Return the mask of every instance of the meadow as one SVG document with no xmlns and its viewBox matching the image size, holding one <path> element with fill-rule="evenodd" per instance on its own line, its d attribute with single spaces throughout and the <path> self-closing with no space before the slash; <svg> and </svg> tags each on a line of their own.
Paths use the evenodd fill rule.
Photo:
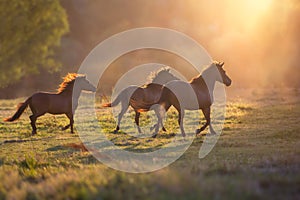
<svg viewBox="0 0 300 200">
<path fill-rule="evenodd" d="M 264 91 L 254 89 L 235 92 L 240 95 L 229 94 L 226 110 L 226 117 L 222 134 L 213 150 L 203 159 L 198 159 L 198 153 L 206 134 L 197 136 L 190 147 L 178 160 L 167 167 L 154 172 L 139 174 L 134 174 L 117 171 L 106 166 L 93 157 L 82 145 L 77 132 L 70 134 L 68 130 L 62 132 L 61 128 L 68 123 L 66 116 L 47 115 L 37 120 L 38 134 L 31 137 L 31 129 L 28 117 L 30 113 L 28 108 L 18 121 L 11 123 L 0 122 L 0 199 L 255 199 L 300 199 L 300 91 L 296 89 L 290 89 L 283 92 L 275 89 Z M 169 143 L 178 128 L 174 111 L 166 125 L 167 133 L 161 132 L 157 138 L 144 138 L 137 140 L 123 132 L 117 134 L 113 133 L 115 122 L 109 109 L 97 109 L 98 113 L 97 117 L 103 125 L 106 136 L 117 145 L 132 151 L 149 151 Z M 0 100 L 0 118 L 8 117 L 15 111 L 17 103 L 22 102 L 24 98 L 10 100 Z M 122 127 L 134 122 L 129 120 L 123 123 Z M 147 117 L 143 116 L 142 122 L 147 124 Z"/>
</svg>

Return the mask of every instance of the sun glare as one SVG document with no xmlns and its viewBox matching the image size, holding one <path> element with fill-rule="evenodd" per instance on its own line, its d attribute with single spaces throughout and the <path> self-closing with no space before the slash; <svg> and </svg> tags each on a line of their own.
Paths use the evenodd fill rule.
<svg viewBox="0 0 300 200">
<path fill-rule="evenodd" d="M 249 10 L 253 12 L 253 14 L 259 14 L 267 10 L 270 5 L 272 0 L 248 0 L 244 1 L 240 1 L 245 4 L 245 7 L 249 9 Z"/>
<path fill-rule="evenodd" d="M 230 2 L 232 3 L 229 8 L 230 10 L 234 11 L 234 12 L 230 14 L 231 18 L 232 19 L 241 26 L 247 29 L 251 29 L 256 26 L 257 23 L 260 18 L 268 14 L 269 14 L 268 11 L 271 6 L 273 0 L 243 0 L 239 1 L 234 1 Z"/>
</svg>

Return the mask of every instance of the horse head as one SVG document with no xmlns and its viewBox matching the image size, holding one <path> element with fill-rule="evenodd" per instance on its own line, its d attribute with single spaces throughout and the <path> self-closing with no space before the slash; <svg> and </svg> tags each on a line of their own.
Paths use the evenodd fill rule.
<svg viewBox="0 0 300 200">
<path fill-rule="evenodd" d="M 226 73 L 226 72 L 223 67 L 224 66 L 224 62 L 216 62 L 215 65 L 216 66 L 218 70 L 220 75 L 221 75 L 221 79 L 217 79 L 217 81 L 218 81 L 225 84 L 226 86 L 230 86 L 232 82 L 232 81 Z"/>
<path fill-rule="evenodd" d="M 82 76 L 77 76 L 76 79 L 76 84 L 80 90 L 82 90 L 96 92 L 96 87 L 94 86 L 87 80 L 85 75 L 80 75 Z"/>
<path fill-rule="evenodd" d="M 232 81 L 228 76 L 223 68 L 224 62 L 219 62 L 215 61 L 206 69 L 205 69 L 201 75 L 205 78 L 206 83 L 209 84 L 214 85 L 215 81 L 217 81 L 226 85 L 226 86 L 230 86 Z"/>
</svg>

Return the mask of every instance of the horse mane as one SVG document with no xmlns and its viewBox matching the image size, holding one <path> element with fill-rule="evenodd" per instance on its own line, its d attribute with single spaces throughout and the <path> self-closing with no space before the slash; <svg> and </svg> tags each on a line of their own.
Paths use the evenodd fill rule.
<svg viewBox="0 0 300 200">
<path fill-rule="evenodd" d="M 194 77 L 189 81 L 191 84 L 196 82 L 200 80 L 202 77 L 201 73 L 200 75 Z"/>
<path fill-rule="evenodd" d="M 172 69 L 168 66 L 165 66 L 155 71 L 153 71 L 149 74 L 147 78 L 147 83 L 145 84 L 153 83 L 157 82 L 156 81 L 161 79 L 162 78 L 163 80 L 164 74 L 164 73 L 168 73 L 171 74 L 170 69 Z"/>
<path fill-rule="evenodd" d="M 57 90 L 58 92 L 56 93 L 61 93 L 68 90 L 73 89 L 74 81 L 75 83 L 76 78 L 82 77 L 86 77 L 84 75 L 75 73 L 69 73 L 64 77 L 63 78 L 63 82 L 60 84 L 58 89 Z"/>
<path fill-rule="evenodd" d="M 194 77 L 188 82 L 193 83 L 194 83 L 201 80 L 202 78 L 203 80 L 202 74 L 212 66 L 215 65 L 219 64 L 221 62 L 215 61 L 211 61 L 213 62 L 209 65 L 207 65 L 206 64 L 205 69 L 201 72 L 202 73 Z"/>
</svg>

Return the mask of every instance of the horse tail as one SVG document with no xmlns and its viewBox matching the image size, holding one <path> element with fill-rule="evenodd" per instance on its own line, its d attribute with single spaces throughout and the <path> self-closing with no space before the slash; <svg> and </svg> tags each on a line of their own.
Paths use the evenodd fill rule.
<svg viewBox="0 0 300 200">
<path fill-rule="evenodd" d="M 102 104 L 102 107 L 113 107 L 118 105 L 121 101 L 121 96 L 120 98 L 121 94 L 119 94 L 115 100 L 113 102 L 109 103 Z"/>
<path fill-rule="evenodd" d="M 11 122 L 17 120 L 28 106 L 31 100 L 31 97 L 29 97 L 25 102 L 21 103 L 18 104 L 18 108 L 16 112 L 12 117 L 6 118 L 3 120 L 6 122 Z"/>
<path fill-rule="evenodd" d="M 112 103 L 104 103 L 106 104 L 102 104 L 102 107 L 112 107 Z"/>
<path fill-rule="evenodd" d="M 129 86 L 129 87 L 122 90 L 114 100 L 115 101 L 109 102 L 111 103 L 102 104 L 102 107 L 112 107 L 117 106 L 120 102 L 129 104 L 129 103 L 131 96 L 133 93 L 138 87 L 134 86 Z"/>
</svg>

